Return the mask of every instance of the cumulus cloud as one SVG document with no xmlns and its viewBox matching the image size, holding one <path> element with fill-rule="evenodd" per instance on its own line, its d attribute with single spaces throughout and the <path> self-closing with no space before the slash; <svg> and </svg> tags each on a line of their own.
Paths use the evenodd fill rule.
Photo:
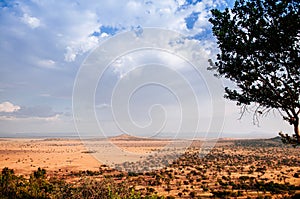
<svg viewBox="0 0 300 199">
<path fill-rule="evenodd" d="M 109 36 L 122 31 L 130 30 L 135 27 L 158 27 L 165 28 L 177 31 L 192 37 L 211 28 L 208 19 L 210 16 L 210 9 L 216 6 L 226 5 L 225 0 L 182 1 L 164 0 L 137 1 L 135 0 L 122 1 L 114 0 L 103 2 L 96 0 L 82 1 L 80 0 L 75 2 L 70 0 L 64 1 L 42 1 L 34 0 L 28 3 L 20 1 L 18 4 L 6 3 L 2 8 L 0 4 L 2 22 L 0 23 L 2 42 L 9 41 L 15 37 L 16 42 L 1 46 L 5 47 L 8 45 L 16 49 L 11 49 L 21 62 L 27 65 L 36 65 L 36 60 L 31 57 L 35 57 L 46 60 L 55 60 L 57 68 L 64 66 L 63 62 L 73 62 L 77 60 L 79 56 L 83 55 L 96 47 L 101 42 Z M 197 12 L 197 18 L 192 14 Z M 17 46 L 23 42 L 23 46 Z M 20 60 L 22 56 L 26 60 Z M 26 27 L 21 25 L 25 23 Z M 203 39 L 198 36 L 197 39 Z"/>
<path fill-rule="evenodd" d="M 40 25 L 40 20 L 38 18 L 27 15 L 29 14 L 24 14 L 22 18 L 21 19 L 22 21 L 30 27 L 34 29 L 35 28 L 39 27 Z"/>
<path fill-rule="evenodd" d="M 81 38 L 81 39 L 77 41 L 72 43 L 70 46 L 66 47 L 65 60 L 65 61 L 70 62 L 75 61 L 77 55 L 83 54 L 84 53 L 94 48 L 98 45 L 99 40 L 98 38 L 94 36 L 90 36 L 90 37 Z M 105 37 L 105 36 L 106 35 L 102 36 Z"/>
<path fill-rule="evenodd" d="M 28 119 L 43 120 L 47 121 L 51 121 L 58 120 L 61 115 L 63 115 L 63 113 L 61 112 L 53 111 L 51 107 L 47 106 L 32 106 L 28 107 L 24 106 L 23 107 L 15 105 L 9 102 L 4 102 L 0 104 L 0 119 L 5 120 L 16 120 L 23 119 L 21 120 Z"/>
<path fill-rule="evenodd" d="M 49 3 L 46 5 L 57 9 L 58 6 L 62 6 L 67 13 L 60 13 L 62 14 L 59 19 L 64 27 L 59 27 L 60 33 L 62 35 L 65 42 L 65 61 L 74 61 L 77 55 L 83 54 L 97 46 L 103 37 L 117 32 L 130 30 L 134 27 L 159 27 L 173 30 L 192 36 L 205 30 L 210 29 L 210 25 L 208 19 L 210 16 L 210 9 L 217 5 L 225 4 L 225 1 L 219 0 L 212 0 L 196 1 L 192 3 L 183 2 L 179 2 L 171 0 L 161 1 L 136 1 L 132 0 L 126 1 L 112 1 L 100 5 L 97 1 L 92 0 L 87 3 L 79 2 L 78 4 L 62 3 L 55 5 Z M 43 16 L 46 21 L 53 23 L 47 14 Z M 193 13 L 197 13 L 197 17 L 193 20 L 185 20 L 193 18 Z M 46 9 L 44 4 L 39 3 L 42 9 Z M 99 32 L 98 36 L 92 34 L 95 33 Z M 192 28 L 189 28 L 191 23 L 193 23 Z M 107 27 L 111 27 L 109 31 L 107 31 Z"/>
<path fill-rule="evenodd" d="M 0 104 L 0 112 L 9 113 L 15 112 L 19 110 L 20 110 L 21 107 L 17 105 L 15 105 L 10 102 L 7 101 Z"/>
</svg>

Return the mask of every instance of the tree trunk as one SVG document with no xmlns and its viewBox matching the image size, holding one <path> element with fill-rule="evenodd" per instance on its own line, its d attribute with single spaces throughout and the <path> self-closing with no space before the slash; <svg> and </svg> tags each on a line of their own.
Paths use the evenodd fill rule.
<svg viewBox="0 0 300 199">
<path fill-rule="evenodd" d="M 298 144 L 300 144 L 300 138 L 299 123 L 299 117 L 297 117 L 295 122 L 294 123 L 294 132 L 296 136 Z"/>
</svg>

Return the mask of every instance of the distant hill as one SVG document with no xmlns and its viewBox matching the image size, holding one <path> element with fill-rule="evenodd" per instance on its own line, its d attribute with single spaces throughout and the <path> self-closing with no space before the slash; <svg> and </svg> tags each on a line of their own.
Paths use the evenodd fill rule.
<svg viewBox="0 0 300 199">
<path fill-rule="evenodd" d="M 280 142 L 281 144 L 282 140 L 281 142 L 281 137 L 280 136 L 276 136 L 276 137 L 268 139 L 267 140 L 278 142 Z"/>
<path fill-rule="evenodd" d="M 109 139 L 112 140 L 131 140 L 140 139 L 137 137 L 126 134 L 122 134 L 120 135 L 114 136 Z"/>
<path fill-rule="evenodd" d="M 288 145 L 283 144 L 280 137 L 278 136 L 277 136 L 273 138 L 263 139 L 249 139 L 239 140 L 235 140 L 235 145 L 240 146 L 258 147 L 273 147 L 286 146 Z"/>
<path fill-rule="evenodd" d="M 134 136 L 126 134 L 123 134 L 109 138 L 112 141 L 150 141 L 165 140 L 170 140 L 168 139 L 164 139 L 156 138 L 158 139 L 154 138 L 142 137 Z"/>
</svg>

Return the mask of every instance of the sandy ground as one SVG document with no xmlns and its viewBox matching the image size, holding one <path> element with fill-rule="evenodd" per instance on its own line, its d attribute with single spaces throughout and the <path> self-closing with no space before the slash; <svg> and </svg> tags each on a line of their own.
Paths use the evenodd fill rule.
<svg viewBox="0 0 300 199">
<path fill-rule="evenodd" d="M 108 140 L 102 139 L 79 140 L 81 139 L 26 139 L 0 138 L 0 169 L 7 167 L 14 170 L 16 174 L 22 174 L 27 176 L 40 167 L 46 169 L 48 174 L 57 174 L 63 176 L 68 173 L 87 170 L 94 171 L 99 171 L 99 168 L 108 168 L 108 175 L 113 175 L 109 172 L 115 172 L 105 165 L 124 163 L 119 167 L 121 168 L 138 166 L 139 168 L 150 167 L 151 162 L 155 165 L 165 160 L 164 156 L 149 156 L 158 151 L 165 151 L 173 153 L 172 147 L 184 144 L 184 140 L 153 140 L 123 136 L 119 136 Z M 152 186 L 159 194 L 176 196 L 185 190 L 196 191 L 198 195 L 202 197 L 211 195 L 211 193 L 202 190 L 201 186 L 205 183 L 208 187 L 219 188 L 216 181 L 224 176 L 229 176 L 235 182 L 239 182 L 239 176 L 246 176 L 253 177 L 256 179 L 266 179 L 266 182 L 273 181 L 280 184 L 288 182 L 294 185 L 300 185 L 300 178 L 293 177 L 295 173 L 300 173 L 299 148 L 273 147 L 262 148 L 264 147 L 235 146 L 234 141 L 226 140 L 218 143 L 215 148 L 211 151 L 205 161 L 203 162 L 195 156 L 191 156 L 187 160 L 196 162 L 192 164 L 185 164 L 183 160 L 175 166 L 171 166 L 158 171 L 158 176 L 165 176 L 168 172 L 172 177 L 167 185 L 165 181 L 162 185 Z M 132 178 L 134 184 L 141 188 L 141 190 L 145 190 L 147 186 L 147 180 L 151 177 L 142 175 Z M 205 143 L 199 140 L 192 143 L 190 150 L 198 152 L 198 147 L 210 146 L 210 143 Z M 254 169 L 268 166 L 265 172 L 256 171 L 250 172 L 252 165 Z M 78 180 L 76 176 L 72 176 L 66 180 L 72 182 Z M 257 196 L 256 192 L 252 194 L 250 192 L 246 195 Z M 172 187 L 170 191 L 165 191 L 168 186 Z M 141 158 L 145 156 L 149 158 L 144 161 Z M 137 161 L 133 166 L 129 163 Z M 186 182 L 192 180 L 192 183 L 184 184 Z M 190 174 L 195 171 L 197 174 Z M 185 198 L 188 198 L 188 191 Z M 219 172 L 218 167 L 222 169 Z M 204 175 L 206 179 L 202 179 Z"/>
<path fill-rule="evenodd" d="M 142 156 L 148 157 L 148 155 L 167 146 L 171 142 L 168 140 L 161 140 L 163 141 L 154 140 L 150 141 L 141 139 L 137 140 L 123 136 L 119 137 L 108 140 L 100 139 L 91 140 L 69 139 L 26 139 L 4 138 L 0 138 L 0 168 L 8 167 L 15 170 L 16 173 L 26 175 L 34 171 L 39 167 L 44 168 L 48 171 L 60 171 L 64 172 L 68 171 L 91 170 L 93 171 L 98 170 L 101 165 L 105 164 L 110 166 L 114 164 L 118 164 L 126 162 L 133 162 L 141 160 Z"/>
<path fill-rule="evenodd" d="M 39 167 L 46 169 L 48 173 L 57 172 L 84 171 L 85 170 L 98 171 L 102 164 L 110 166 L 114 164 L 121 164 L 125 162 L 138 162 L 139 167 L 149 166 L 149 162 L 155 160 L 154 156 L 148 156 L 160 150 L 164 150 L 169 151 L 168 145 L 174 141 L 168 140 L 148 140 L 139 138 L 135 139 L 125 136 L 120 136 L 108 140 L 100 139 L 89 140 L 71 139 L 26 139 L 0 138 L 0 169 L 7 167 L 14 169 L 15 173 L 27 175 L 35 171 Z M 289 149 L 273 148 L 267 149 L 270 151 L 263 151 L 264 149 L 257 148 L 255 152 L 251 149 L 232 147 L 230 141 L 218 143 L 218 154 L 233 154 L 242 155 L 244 160 L 255 155 L 262 156 L 266 159 L 270 156 L 273 161 L 278 159 L 285 158 L 299 160 L 299 154 L 297 149 L 291 148 Z M 293 184 L 300 184 L 300 178 L 292 178 L 293 173 L 300 170 L 299 164 L 295 162 L 294 164 L 287 167 L 283 167 L 267 170 L 264 176 L 271 179 L 283 172 L 288 173 L 287 181 Z M 248 165 L 244 165 L 244 170 L 247 171 L 251 165 L 256 165 L 256 163 L 250 161 Z M 152 157 L 142 164 L 142 157 Z M 232 172 L 232 176 L 237 175 L 241 175 L 241 172 Z M 199 141 L 190 146 L 196 145 L 201 146 L 201 142 Z M 156 156 L 156 161 L 165 159 Z M 184 142 L 177 140 L 178 144 Z M 260 162 L 264 165 L 265 162 Z"/>
<path fill-rule="evenodd" d="M 53 139 L 10 139 L 4 138 L 0 140 L 0 168 L 7 167 L 14 169 L 16 173 L 21 174 L 28 174 L 35 170 L 39 167 L 44 168 L 51 171 L 58 170 L 94 170 L 98 169 L 101 163 L 94 158 L 91 154 L 85 153 L 86 149 L 81 140 Z"/>
</svg>

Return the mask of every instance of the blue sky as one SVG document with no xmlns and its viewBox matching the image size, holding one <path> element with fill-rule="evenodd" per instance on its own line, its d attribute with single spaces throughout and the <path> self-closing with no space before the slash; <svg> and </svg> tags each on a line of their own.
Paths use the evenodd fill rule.
<svg viewBox="0 0 300 199">
<path fill-rule="evenodd" d="M 112 0 L 108 1 L 96 0 L 75 1 L 71 0 L 60 1 L 56 0 L 1 0 L 0 5 L 0 128 L 0 135 L 19 133 L 37 133 L 41 134 L 75 132 L 72 108 L 72 94 L 74 82 L 80 66 L 87 56 L 99 45 L 118 33 L 150 27 L 164 28 L 184 34 L 188 38 L 196 40 L 207 52 L 209 57 L 214 58 L 218 50 L 214 39 L 211 33 L 211 26 L 208 20 L 210 16 L 209 10 L 213 8 L 223 8 L 227 6 L 232 6 L 232 1 L 218 0 L 204 0 L 200 1 L 186 0 Z M 283 122 L 280 117 L 273 113 L 262 119 L 259 127 L 252 124 L 252 115 L 248 114 L 239 122 L 239 109 L 233 102 L 226 102 L 223 137 L 265 137 L 276 136 L 279 131 L 291 131 L 290 127 Z M 132 106 L 134 114 L 133 118 L 148 118 L 143 114 L 145 105 L 161 100 L 166 107 L 175 101 L 167 95 L 159 99 L 150 96 L 164 96 L 163 89 L 154 90 L 149 87 L 149 93 L 137 94 L 137 106 Z M 146 57 L 136 55 L 140 61 L 130 62 L 129 57 L 124 57 L 113 65 L 109 74 L 104 77 L 106 86 L 97 92 L 110 94 L 109 88 L 128 71 L 129 64 L 142 63 Z M 100 107 L 97 113 L 99 120 L 114 133 L 119 130 L 110 124 L 113 123 L 109 108 L 111 104 L 104 100 L 108 97 L 103 95 L 96 107 Z M 186 76 L 190 78 L 197 90 L 197 81 L 193 81 L 193 75 L 186 72 Z M 178 122 L 175 117 L 173 122 Z M 261 132 L 252 134 L 250 132 Z"/>
</svg>

